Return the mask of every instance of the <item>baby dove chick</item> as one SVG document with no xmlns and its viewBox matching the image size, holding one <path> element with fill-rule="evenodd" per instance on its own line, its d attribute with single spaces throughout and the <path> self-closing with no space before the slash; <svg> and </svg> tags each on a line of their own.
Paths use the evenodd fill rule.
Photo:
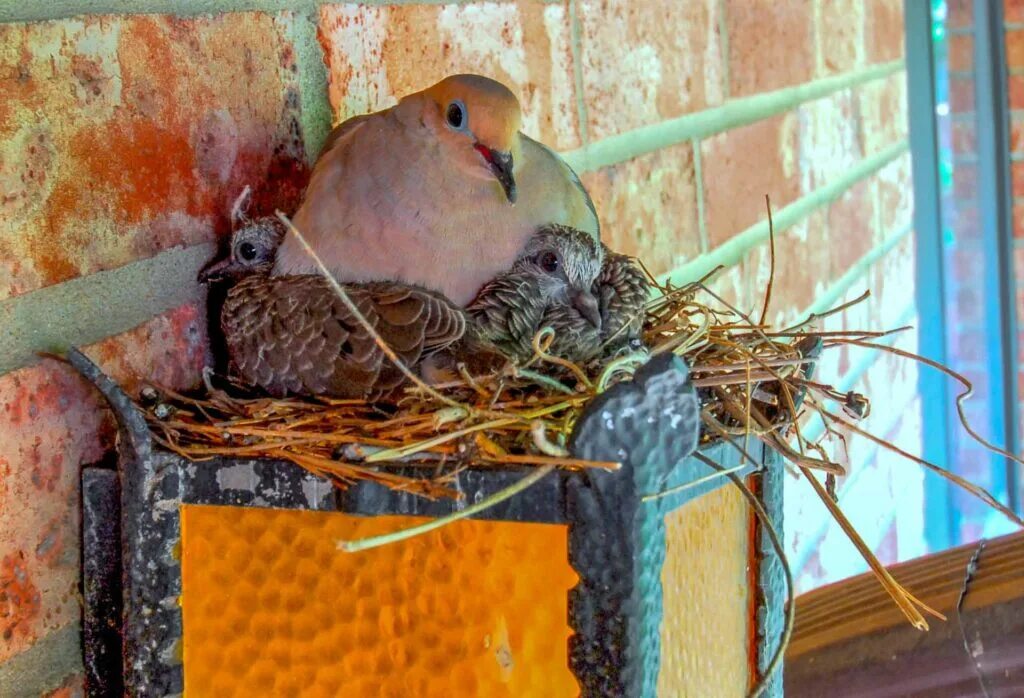
<svg viewBox="0 0 1024 698">
<path fill-rule="evenodd" d="M 532 343 L 536 333 L 546 325 L 554 330 L 554 337 L 548 351 L 569 360 L 586 361 L 603 353 L 619 349 L 637 335 L 643 315 L 638 312 L 637 277 L 629 258 L 608 251 L 606 247 L 586 233 L 557 224 L 543 227 L 529 241 L 524 251 L 508 271 L 499 275 L 485 286 L 466 310 L 474 321 L 471 330 L 474 340 L 493 347 L 506 356 L 524 362 L 535 354 Z M 641 315 L 639 323 L 632 314 Z"/>
<path fill-rule="evenodd" d="M 602 339 L 605 353 L 612 353 L 626 347 L 637 349 L 642 346 L 641 332 L 645 317 L 645 307 L 651 291 L 651 284 L 645 272 L 634 258 L 605 249 L 605 259 L 597 284 L 597 292 L 602 318 Z"/>
<path fill-rule="evenodd" d="M 400 386 L 406 378 L 382 352 L 368 331 L 349 310 L 321 274 L 269 277 L 284 229 L 275 219 L 259 219 L 233 232 L 229 257 L 204 269 L 199 280 L 236 279 L 237 283 L 228 291 L 219 320 L 227 344 L 231 368 L 244 383 L 262 388 L 275 397 L 290 394 L 376 399 Z M 439 294 L 409 285 L 385 281 L 344 286 L 350 299 L 406 366 L 414 370 L 422 360 L 462 339 L 466 326 L 465 313 Z"/>
<path fill-rule="evenodd" d="M 340 281 L 400 281 L 436 289 L 461 306 L 472 300 L 484 283 L 510 267 L 539 226 L 553 223 L 575 227 L 597 237 L 599 226 L 593 204 L 573 170 L 552 150 L 520 133 L 521 109 L 516 96 L 503 84 L 478 75 L 453 75 L 420 92 L 406 96 L 391 109 L 349 119 L 333 129 L 315 165 L 303 201 L 292 222 Z M 281 245 L 273 275 L 312 273 L 315 265 L 291 232 Z"/>
</svg>

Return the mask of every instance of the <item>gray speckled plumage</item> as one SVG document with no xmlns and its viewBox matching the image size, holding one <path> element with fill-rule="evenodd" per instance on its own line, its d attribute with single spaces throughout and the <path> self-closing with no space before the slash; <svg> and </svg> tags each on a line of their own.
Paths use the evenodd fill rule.
<svg viewBox="0 0 1024 698">
<path fill-rule="evenodd" d="M 649 287 L 643 273 L 631 258 L 610 251 L 587 233 L 563 226 L 550 225 L 542 228 L 532 237 L 512 268 L 486 284 L 467 310 L 473 320 L 471 331 L 476 342 L 495 348 L 509 358 L 525 362 L 534 355 L 533 338 L 544 326 L 550 326 L 555 333 L 548 352 L 575 361 L 584 361 L 615 352 L 638 338 L 643 319 L 643 307 Z M 553 255 L 558 258 L 557 270 L 544 269 L 544 264 Z"/>
<path fill-rule="evenodd" d="M 231 368 L 241 381 L 276 396 L 292 394 L 375 399 L 399 387 L 406 378 L 383 353 L 369 333 L 321 275 L 268 276 L 283 230 L 269 219 L 259 219 L 233 233 L 230 257 L 205 269 L 200 279 L 228 278 L 241 279 L 228 291 L 219 319 L 228 349 Z M 347 294 L 368 321 L 407 366 L 415 370 L 423 360 L 461 340 L 466 330 L 466 314 L 438 293 L 405 284 L 382 281 L 344 285 Z"/>
</svg>

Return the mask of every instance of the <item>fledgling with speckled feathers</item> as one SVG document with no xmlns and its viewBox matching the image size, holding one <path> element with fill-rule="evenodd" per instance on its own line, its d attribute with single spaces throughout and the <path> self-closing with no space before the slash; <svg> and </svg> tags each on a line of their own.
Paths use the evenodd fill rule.
<svg viewBox="0 0 1024 698">
<path fill-rule="evenodd" d="M 261 218 L 247 223 L 233 232 L 229 255 L 202 270 L 199 281 L 231 280 L 236 282 L 227 294 L 219 319 L 228 349 L 231 371 L 244 383 L 280 397 L 291 394 L 376 399 L 399 387 L 406 378 L 381 350 L 367 330 L 350 311 L 324 277 L 318 274 L 268 277 L 286 227 L 275 218 Z M 466 331 L 466 314 L 439 294 L 409 285 L 384 281 L 344 285 L 347 295 L 406 366 L 414 370 L 423 360 L 459 341 Z"/>
<path fill-rule="evenodd" d="M 534 355 L 533 338 L 543 327 L 550 326 L 555 333 L 547 352 L 577 362 L 615 353 L 627 346 L 639 346 L 645 304 L 650 287 L 644 273 L 631 258 L 611 251 L 585 232 L 558 225 L 547 225 L 536 232 L 511 268 L 487 283 L 467 309 L 472 321 L 470 333 L 472 340 L 495 348 L 505 356 L 520 361 L 527 361 Z"/>
<path fill-rule="evenodd" d="M 302 202 L 292 221 L 340 282 L 399 281 L 437 290 L 462 307 L 472 300 L 484 283 L 511 267 L 534 232 L 544 224 L 568 225 L 598 237 L 599 225 L 594 206 L 575 173 L 555 152 L 520 132 L 521 114 L 518 98 L 502 83 L 477 75 L 453 75 L 422 91 L 405 96 L 392 108 L 348 119 L 333 129 L 315 165 Z M 291 232 L 283 240 L 272 274 L 280 275 L 313 273 L 315 265 Z"/>
</svg>

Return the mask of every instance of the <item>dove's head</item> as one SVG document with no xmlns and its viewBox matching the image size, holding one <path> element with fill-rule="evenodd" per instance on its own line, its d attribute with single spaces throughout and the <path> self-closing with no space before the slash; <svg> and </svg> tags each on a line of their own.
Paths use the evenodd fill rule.
<svg viewBox="0 0 1024 698">
<path fill-rule="evenodd" d="M 276 217 L 264 217 L 255 220 L 234 231 L 231 236 L 229 254 L 222 259 L 216 261 L 200 270 L 199 279 L 201 283 L 224 280 L 235 280 L 249 275 L 269 273 L 275 262 L 277 250 L 284 237 L 285 226 Z"/>
<path fill-rule="evenodd" d="M 439 141 L 447 161 L 443 166 L 455 167 L 471 177 L 497 180 L 509 203 L 515 203 L 517 194 L 514 170 L 513 152 L 517 150 L 521 117 L 521 109 L 517 98 L 506 86 L 492 79 L 477 75 L 464 74 L 450 76 L 422 92 L 405 98 L 399 108 L 420 108 L 419 120 Z"/>
<path fill-rule="evenodd" d="M 557 309 L 559 315 L 572 318 L 596 331 L 600 329 L 602 322 L 599 302 L 595 294 L 595 288 L 604 260 L 604 252 L 601 243 L 585 232 L 559 225 L 550 225 L 542 228 L 532 237 L 511 270 L 512 274 L 522 276 L 538 293 L 549 310 Z"/>
</svg>

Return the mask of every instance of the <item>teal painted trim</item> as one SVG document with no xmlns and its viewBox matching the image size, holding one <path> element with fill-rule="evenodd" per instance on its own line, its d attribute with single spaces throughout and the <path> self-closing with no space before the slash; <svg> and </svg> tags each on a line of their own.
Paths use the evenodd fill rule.
<svg viewBox="0 0 1024 698">
<path fill-rule="evenodd" d="M 800 316 L 805 317 L 811 314 L 820 314 L 832 308 L 838 300 L 842 298 L 853 285 L 867 274 L 873 265 L 884 257 L 913 231 L 913 226 L 908 225 L 897 232 L 892 234 L 862 257 L 809 306 L 805 310 Z"/>
<path fill-rule="evenodd" d="M 312 165 L 319 153 L 331 129 L 333 114 L 328 95 L 328 71 L 317 35 L 319 16 L 315 11 L 307 13 L 296 13 L 286 24 L 286 35 L 295 52 L 300 100 L 299 116 L 307 164 Z"/>
<path fill-rule="evenodd" d="M 323 5 L 332 4 L 324 0 L 38 0 L 34 2 L 15 2 L 11 0 L 0 0 L 0 23 L 56 20 L 85 15 L 115 15 L 164 14 L 178 16 L 206 15 L 250 11 L 277 12 L 281 11 L 316 12 Z M 373 6 L 417 5 L 428 4 L 464 4 L 474 0 L 361 0 L 361 4 Z M 552 3 L 558 0 L 540 0 L 545 3 Z"/>
<path fill-rule="evenodd" d="M 62 352 L 73 346 L 84 346 L 131 329 L 170 309 L 201 299 L 204 293 L 196 280 L 197 271 L 212 257 L 214 247 L 211 243 L 184 248 L 176 248 L 112 270 L 99 272 L 0 301 L 0 325 L 4 330 L 0 335 L 0 375 L 36 363 L 38 352 Z"/>
<path fill-rule="evenodd" d="M 0 696 L 7 698 L 37 698 L 56 690 L 69 677 L 83 673 L 81 639 L 81 627 L 77 621 L 49 633 L 38 640 L 30 647 L 0 664 Z"/>
<path fill-rule="evenodd" d="M 947 289 L 943 247 L 939 136 L 936 109 L 938 104 L 936 55 L 933 40 L 932 2 L 904 2 L 904 19 L 907 66 L 907 95 L 912 163 L 916 248 L 915 291 L 919 315 L 919 354 L 945 365 L 947 338 L 945 308 Z M 922 398 L 922 428 L 928 437 L 923 444 L 923 458 L 940 465 L 946 465 L 951 455 L 953 442 L 950 429 L 950 393 L 945 376 L 926 371 L 919 373 L 918 390 Z M 929 550 L 942 550 L 953 545 L 958 527 L 954 521 L 951 484 L 937 475 L 928 471 L 925 475 L 925 535 Z M 948 116 L 954 122 L 973 123 L 975 115 L 971 112 Z"/>
<path fill-rule="evenodd" d="M 900 141 L 861 161 L 842 176 L 773 213 L 773 221 L 776 234 L 783 232 L 816 210 L 839 198 L 846 191 L 859 182 L 867 178 L 908 152 L 908 142 Z M 769 234 L 768 220 L 764 219 L 753 225 L 710 252 L 691 261 L 662 276 L 662 280 L 679 285 L 699 279 L 720 265 L 729 267 L 739 263 L 750 249 L 768 240 Z"/>
<path fill-rule="evenodd" d="M 985 292 L 986 341 L 989 383 L 989 422 L 992 441 L 1013 454 L 1021 451 L 1018 381 L 1017 315 L 1015 305 L 1015 273 L 1013 253 L 1012 177 L 1009 154 L 1011 141 L 1007 99 L 1006 52 L 1002 3 L 977 2 L 973 6 L 976 31 L 974 45 L 975 87 L 977 123 L 986 127 L 977 128 L 978 178 L 978 202 L 986 268 L 982 276 Z M 993 452 L 990 456 L 992 495 L 1020 514 L 1019 473 L 1016 463 Z"/>
<path fill-rule="evenodd" d="M 707 254 L 710 250 L 710 243 L 706 225 L 705 204 L 705 199 L 703 181 L 701 142 L 694 138 L 691 142 L 693 151 L 694 171 L 697 200 L 698 229 L 701 254 Z"/>
<path fill-rule="evenodd" d="M 905 69 L 903 61 L 892 61 L 770 92 L 731 100 L 722 105 L 622 133 L 562 154 L 572 167 L 578 172 L 592 171 L 693 139 L 700 139 L 759 121 L 790 110 L 804 103 L 825 97 L 835 92 L 889 77 Z"/>
</svg>

